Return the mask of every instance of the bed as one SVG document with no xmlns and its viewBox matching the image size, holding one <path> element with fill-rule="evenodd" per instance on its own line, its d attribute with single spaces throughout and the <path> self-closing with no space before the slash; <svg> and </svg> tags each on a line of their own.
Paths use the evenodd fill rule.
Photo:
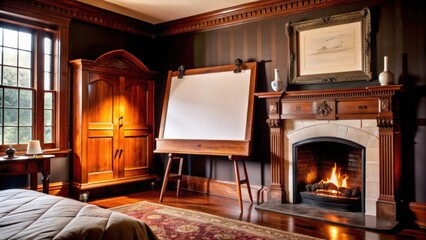
<svg viewBox="0 0 426 240">
<path fill-rule="evenodd" d="M 117 239 L 121 240 L 128 239 L 157 239 L 149 227 L 144 223 L 136 219 L 129 216 L 93 205 L 67 198 L 49 195 L 32 190 L 18 189 L 0 190 L 0 239 L 88 239 L 92 240 L 101 239 Z"/>
</svg>

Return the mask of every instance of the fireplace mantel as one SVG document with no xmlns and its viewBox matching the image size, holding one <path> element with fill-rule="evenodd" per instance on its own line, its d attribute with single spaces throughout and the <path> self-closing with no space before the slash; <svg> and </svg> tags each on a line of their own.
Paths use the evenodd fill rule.
<svg viewBox="0 0 426 240">
<path fill-rule="evenodd" d="M 324 120 L 376 119 L 379 130 L 379 153 L 380 191 L 377 206 L 376 216 L 387 220 L 396 221 L 398 217 L 397 214 L 400 209 L 398 195 L 400 190 L 401 138 L 399 120 L 399 94 L 403 89 L 402 85 L 388 85 L 384 86 L 373 86 L 362 88 L 299 91 L 277 92 L 264 92 L 255 94 L 258 98 L 266 99 L 268 115 L 267 123 L 270 130 L 270 146 L 271 180 L 267 198 L 267 202 L 283 203 L 285 198 L 284 185 L 284 149 L 285 139 L 283 126 L 285 121 L 290 119 L 297 120 L 301 119 Z"/>
</svg>

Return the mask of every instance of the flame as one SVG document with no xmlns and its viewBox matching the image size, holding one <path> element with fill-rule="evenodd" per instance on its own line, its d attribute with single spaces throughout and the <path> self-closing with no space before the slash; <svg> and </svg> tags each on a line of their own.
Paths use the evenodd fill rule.
<svg viewBox="0 0 426 240">
<path fill-rule="evenodd" d="M 349 177 L 349 176 L 345 174 L 342 176 L 340 176 L 340 173 L 336 173 L 337 169 L 336 163 L 334 163 L 334 167 L 332 169 L 332 173 L 330 178 L 327 178 L 327 181 L 324 182 L 328 183 L 330 182 L 332 183 L 338 187 L 348 187 L 347 180 Z"/>
</svg>

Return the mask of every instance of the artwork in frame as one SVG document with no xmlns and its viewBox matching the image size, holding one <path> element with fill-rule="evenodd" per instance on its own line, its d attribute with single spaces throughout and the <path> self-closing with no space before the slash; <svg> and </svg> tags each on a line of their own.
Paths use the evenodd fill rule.
<svg viewBox="0 0 426 240">
<path fill-rule="evenodd" d="M 368 80 L 372 79 L 370 67 L 371 58 L 370 41 L 371 23 L 370 12 L 367 7 L 359 11 L 325 17 L 317 19 L 294 23 L 286 23 L 286 31 L 289 41 L 289 84 L 306 84 Z"/>
</svg>

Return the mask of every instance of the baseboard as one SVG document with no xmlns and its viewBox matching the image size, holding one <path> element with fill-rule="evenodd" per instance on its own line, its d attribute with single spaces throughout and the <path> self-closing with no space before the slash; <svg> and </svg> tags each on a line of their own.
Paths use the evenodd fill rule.
<svg viewBox="0 0 426 240">
<path fill-rule="evenodd" d="M 426 203 L 412 202 L 409 205 L 410 210 L 414 213 L 415 217 L 415 223 L 421 228 L 426 228 Z"/>
<path fill-rule="evenodd" d="M 225 181 L 203 177 L 192 176 L 186 175 L 182 175 L 182 183 L 181 188 L 191 191 L 199 192 L 212 195 L 234 199 L 238 199 L 236 187 L 236 183 L 229 181 Z M 264 199 L 264 187 L 258 185 L 254 185 L 250 184 L 251 191 L 252 193 L 253 201 L 257 203 L 263 203 Z M 243 184 L 241 190 L 243 201 L 249 201 L 249 197 L 247 189 L 245 184 Z"/>
<path fill-rule="evenodd" d="M 51 195 L 55 195 L 65 197 L 69 197 L 70 192 L 69 189 L 69 183 L 67 182 L 52 182 L 54 183 L 49 183 L 49 194 Z M 43 185 L 41 184 L 40 183 L 37 187 L 37 191 L 42 192 L 43 190 Z"/>
</svg>

